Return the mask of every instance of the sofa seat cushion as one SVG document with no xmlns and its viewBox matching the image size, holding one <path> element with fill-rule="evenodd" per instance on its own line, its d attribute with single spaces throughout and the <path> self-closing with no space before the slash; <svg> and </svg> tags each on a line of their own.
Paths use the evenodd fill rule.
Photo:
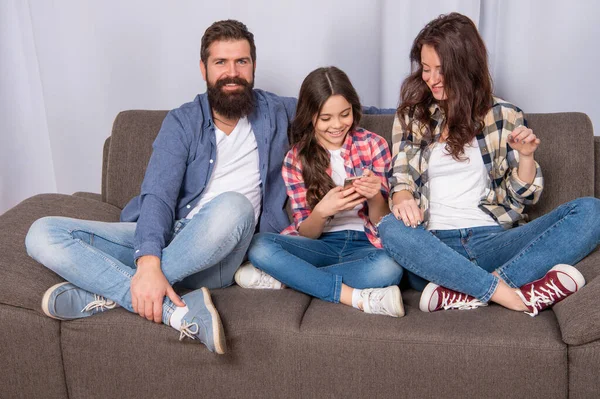
<svg viewBox="0 0 600 399">
<path fill-rule="evenodd" d="M 28 256 L 25 247 L 25 238 L 31 224 L 39 218 L 46 216 L 65 216 L 77 218 L 113 222 L 119 220 L 120 209 L 108 204 L 89 198 L 58 194 L 42 194 L 27 199 L 0 216 L 0 303 L 31 309 L 41 312 L 40 304 L 44 292 L 51 286 L 62 281 L 60 277 Z"/>
<path fill-rule="evenodd" d="M 322 397 L 324 392 L 333 397 L 395 397 L 409 391 L 412 397 L 490 397 L 490 386 L 497 386 L 498 397 L 502 397 L 502 386 L 507 385 L 514 396 L 532 398 L 567 397 L 567 347 L 562 343 L 554 314 L 549 310 L 534 318 L 496 306 L 470 311 L 452 311 L 424 314 L 417 309 L 419 293 L 409 290 L 404 293 L 407 315 L 399 319 L 365 314 L 349 307 L 313 299 L 289 289 L 278 291 L 244 290 L 236 286 L 213 291 L 213 299 L 221 314 L 227 338 L 228 353 L 221 357 L 208 352 L 204 346 L 189 340 L 178 342 L 179 334 L 169 327 L 154 324 L 119 308 L 87 319 L 62 323 L 62 345 L 68 386 L 73 397 L 153 396 L 157 397 L 198 392 L 204 397 Z M 135 383 L 143 378 L 145 384 Z"/>
</svg>

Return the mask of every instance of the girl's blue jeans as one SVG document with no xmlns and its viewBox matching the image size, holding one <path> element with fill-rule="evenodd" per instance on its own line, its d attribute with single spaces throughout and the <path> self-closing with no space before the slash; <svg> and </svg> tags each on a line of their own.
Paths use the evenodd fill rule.
<svg viewBox="0 0 600 399">
<path fill-rule="evenodd" d="M 352 230 L 346 230 L 337 232 L 325 233 L 317 240 L 300 236 L 283 235 L 270 233 L 262 233 L 255 236 L 249 249 L 248 256 L 253 265 L 291 288 L 326 301 L 339 303 L 342 283 L 354 288 L 376 288 L 399 284 L 404 270 L 383 250 L 374 247 L 369 241 L 365 233 Z"/>
</svg>

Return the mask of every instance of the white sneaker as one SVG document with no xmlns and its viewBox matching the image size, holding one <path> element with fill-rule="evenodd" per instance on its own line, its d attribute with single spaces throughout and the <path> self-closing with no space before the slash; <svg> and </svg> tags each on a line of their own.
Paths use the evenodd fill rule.
<svg viewBox="0 0 600 399">
<path fill-rule="evenodd" d="M 362 299 L 363 307 L 363 311 L 366 313 L 391 316 L 394 317 L 401 317 L 405 315 L 402 299 L 400 292 L 399 287 L 394 285 L 389 287 L 381 288 L 363 289 L 360 294 Z"/>
<path fill-rule="evenodd" d="M 249 262 L 243 263 L 235 273 L 235 281 L 240 287 L 250 289 L 282 289 L 286 287 L 283 284 L 266 273 L 256 268 Z"/>
</svg>

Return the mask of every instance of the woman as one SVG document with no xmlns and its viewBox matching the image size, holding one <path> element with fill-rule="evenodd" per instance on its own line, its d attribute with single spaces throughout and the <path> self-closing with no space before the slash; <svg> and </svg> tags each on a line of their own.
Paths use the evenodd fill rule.
<svg viewBox="0 0 600 399">
<path fill-rule="evenodd" d="M 245 288 L 282 288 L 282 284 L 326 301 L 349 305 L 368 313 L 400 317 L 405 315 L 398 286 L 403 270 L 381 247 L 381 243 L 374 226 L 389 210 L 387 203 L 388 192 L 386 175 L 392 160 L 386 141 L 376 134 L 357 128 L 361 115 L 361 107 L 358 96 L 346 74 L 336 67 L 318 68 L 308 75 L 301 86 L 295 118 L 291 127 L 291 149 L 285 158 L 282 173 L 292 205 L 294 223 L 280 234 L 266 233 L 255 236 L 251 244 L 248 255 L 252 264 L 243 265 L 236 274 L 236 283 Z"/>
<path fill-rule="evenodd" d="M 393 213 L 383 218 L 378 227 L 385 248 L 392 257 L 406 269 L 431 282 L 423 290 L 420 303 L 421 310 L 429 312 L 441 309 L 470 309 L 487 304 L 490 300 L 512 310 L 527 312 L 532 316 L 580 289 L 585 283 L 583 276 L 572 266 L 593 250 L 600 240 L 600 200 L 580 197 L 527 224 L 523 206 L 537 203 L 543 188 L 542 172 L 533 155 L 541 142 L 528 127 L 520 108 L 492 95 L 492 83 L 488 68 L 486 48 L 472 21 L 461 14 L 451 13 L 431 21 L 419 34 L 413 44 L 410 56 L 414 71 L 402 85 L 400 102 L 393 128 L 394 173 L 390 180 Z M 578 240 L 567 240 L 574 235 Z"/>
</svg>

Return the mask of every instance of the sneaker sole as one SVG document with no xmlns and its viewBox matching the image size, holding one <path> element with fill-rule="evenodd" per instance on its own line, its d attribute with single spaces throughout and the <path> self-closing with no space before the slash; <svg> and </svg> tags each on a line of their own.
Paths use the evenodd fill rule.
<svg viewBox="0 0 600 399">
<path fill-rule="evenodd" d="M 570 265 L 564 264 L 558 264 L 553 267 L 549 270 L 559 271 L 567 275 L 575 281 L 577 288 L 575 292 L 582 288 L 586 284 L 585 279 L 581 273 L 574 267 Z"/>
<path fill-rule="evenodd" d="M 439 285 L 432 283 L 428 283 L 426 287 L 424 289 L 421 295 L 419 305 L 420 310 L 423 312 L 429 313 L 433 311 L 429 309 L 429 304 L 434 291 L 439 287 Z"/>
<path fill-rule="evenodd" d="M 68 282 L 62 282 L 64 283 L 60 283 L 56 284 L 48 289 L 44 294 L 42 301 L 41 307 L 45 315 L 51 318 L 58 320 L 66 320 L 68 319 L 60 318 L 51 314 L 49 308 L 49 302 L 51 294 L 59 287 L 70 283 Z"/>
<path fill-rule="evenodd" d="M 204 303 L 211 316 L 213 331 L 213 337 L 215 348 L 216 354 L 225 354 L 226 350 L 226 341 L 222 324 L 219 314 L 212 301 L 210 293 L 208 289 L 202 286 L 202 288 Z"/>
<path fill-rule="evenodd" d="M 400 289 L 396 285 L 397 290 L 395 289 L 393 290 L 395 299 L 397 298 L 396 302 L 399 306 L 397 310 L 398 317 L 403 317 L 405 314 L 404 305 L 403 307 L 403 302 Z"/>
<path fill-rule="evenodd" d="M 247 267 L 251 267 L 254 268 L 254 266 L 249 262 L 244 262 L 243 264 L 239 266 L 234 275 L 234 279 L 236 283 L 236 284 L 242 288 L 248 289 L 250 287 L 241 281 L 241 277 L 242 269 Z"/>
</svg>

